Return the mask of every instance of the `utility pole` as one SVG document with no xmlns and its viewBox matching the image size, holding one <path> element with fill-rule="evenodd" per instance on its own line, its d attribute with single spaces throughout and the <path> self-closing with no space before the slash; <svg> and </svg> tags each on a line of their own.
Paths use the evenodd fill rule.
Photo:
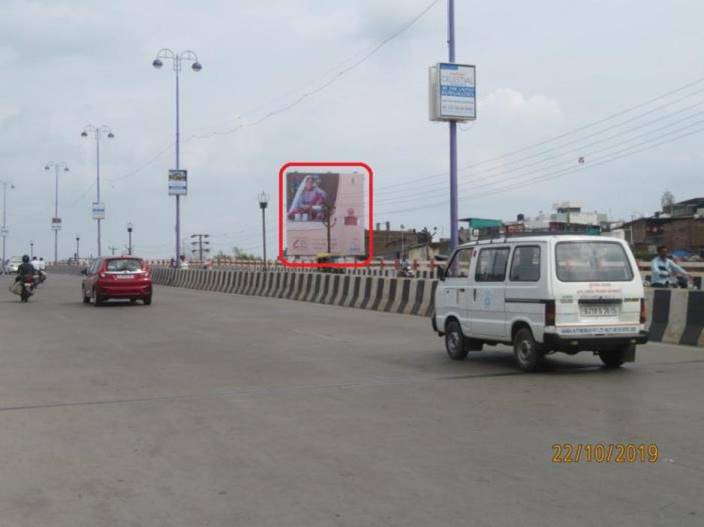
<svg viewBox="0 0 704 527">
<path fill-rule="evenodd" d="M 327 243 L 327 253 L 330 254 L 332 253 L 331 248 L 331 229 L 336 225 L 336 220 L 337 219 L 333 220 L 333 216 L 335 211 L 335 206 L 330 202 L 326 200 L 322 205 L 322 222 L 326 229 Z"/>
<path fill-rule="evenodd" d="M 458 203 L 457 180 L 457 123 L 453 119 L 449 124 L 450 162 L 450 252 L 454 251 L 458 244 Z M 448 60 L 451 64 L 455 62 L 455 32 L 454 9 L 454 0 L 448 0 Z"/>
<path fill-rule="evenodd" d="M 203 262 L 204 253 L 210 253 L 210 247 L 209 249 L 210 242 L 206 239 L 209 238 L 209 234 L 193 234 L 190 238 L 197 238 L 197 241 L 193 241 L 191 242 L 194 247 L 191 252 L 197 252 L 199 256 L 199 262 Z"/>
<path fill-rule="evenodd" d="M 62 227 L 61 220 L 58 213 L 58 199 L 59 177 L 59 173 L 62 169 L 66 173 L 70 170 L 65 162 L 48 162 L 45 166 L 45 170 L 48 171 L 53 167 L 55 172 L 55 203 L 54 216 L 52 219 L 52 223 L 51 227 L 54 232 L 54 264 L 58 264 L 58 233 Z"/>
<path fill-rule="evenodd" d="M 133 225 L 131 222 L 127 224 L 128 240 L 128 255 L 132 255 L 133 251 L 132 240 Z"/>
<path fill-rule="evenodd" d="M 2 185 L 3 191 L 3 204 L 2 223 L 2 227 L 0 230 L 0 234 L 2 237 L 2 263 L 1 267 L 0 272 L 5 273 L 6 253 L 6 239 L 9 233 L 6 223 L 7 195 L 7 189 L 14 189 L 14 185 L 6 181 L 0 181 Z"/>
<path fill-rule="evenodd" d="M 101 257 L 101 221 L 104 217 L 105 212 L 104 208 L 100 209 L 102 207 L 100 189 L 100 140 L 103 133 L 110 139 L 114 138 L 115 136 L 109 127 L 105 125 L 97 127 L 88 124 L 81 133 L 81 137 L 87 138 L 90 133 L 94 134 L 96 145 L 96 206 L 101 210 L 97 210 L 95 206 L 93 212 L 93 217 L 97 222 L 97 256 Z"/>
<path fill-rule="evenodd" d="M 175 74 L 175 109 L 176 123 L 175 136 L 176 140 L 175 147 L 175 157 L 176 169 L 180 170 L 180 75 L 182 63 L 187 62 L 192 62 L 191 69 L 196 73 L 202 70 L 202 66 L 198 59 L 197 55 L 192 50 L 186 50 L 180 53 L 167 48 L 159 50 L 156 57 L 152 63 L 154 68 L 159 69 L 163 66 L 163 60 L 171 60 L 173 64 L 173 70 Z M 180 222 L 180 195 L 176 193 L 176 222 L 175 226 L 176 254 L 176 262 L 177 268 L 180 264 L 180 257 L 181 253 L 180 238 L 181 227 Z"/>
<path fill-rule="evenodd" d="M 108 249 L 109 250 L 111 251 L 111 255 L 114 256 L 115 256 L 115 251 L 118 250 L 118 247 L 113 246 L 109 246 Z"/>
<path fill-rule="evenodd" d="M 267 269 L 266 241 L 266 230 L 265 215 L 265 211 L 267 207 L 269 197 L 266 192 L 262 192 L 258 195 L 258 199 L 262 214 L 262 232 L 263 254 L 263 268 L 265 272 Z"/>
</svg>

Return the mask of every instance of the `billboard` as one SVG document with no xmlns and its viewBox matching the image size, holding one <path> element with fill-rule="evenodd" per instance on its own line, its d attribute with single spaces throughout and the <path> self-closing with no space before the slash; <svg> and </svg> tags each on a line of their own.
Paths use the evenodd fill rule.
<svg viewBox="0 0 704 527">
<path fill-rule="evenodd" d="M 168 179 L 168 195 L 187 195 L 187 170 L 169 170 Z"/>
<path fill-rule="evenodd" d="M 475 66 L 471 65 L 450 63 L 440 63 L 430 68 L 430 119 L 438 121 L 466 121 L 476 119 L 476 73 Z"/>
<path fill-rule="evenodd" d="M 105 219 L 105 204 L 102 202 L 92 202 L 92 218 L 95 220 L 101 220 Z"/>
<path fill-rule="evenodd" d="M 285 248 L 287 257 L 314 257 L 322 253 L 329 253 L 339 256 L 360 256 L 365 254 L 365 229 L 367 225 L 365 183 L 368 175 L 355 171 L 325 172 L 292 170 L 285 173 L 284 188 L 285 194 L 282 213 L 285 226 Z"/>
</svg>

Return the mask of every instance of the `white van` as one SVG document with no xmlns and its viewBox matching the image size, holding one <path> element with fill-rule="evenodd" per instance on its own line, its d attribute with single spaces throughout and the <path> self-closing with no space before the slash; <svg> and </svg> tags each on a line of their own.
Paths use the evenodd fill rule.
<svg viewBox="0 0 704 527">
<path fill-rule="evenodd" d="M 619 367 L 624 362 L 634 362 L 636 344 L 646 343 L 644 291 L 637 265 L 628 245 L 623 240 L 591 235 L 516 235 L 469 243 L 461 246 L 453 253 L 446 267 L 440 271 L 440 278 L 435 295 L 435 312 L 432 318 L 433 329 L 445 339 L 447 354 L 454 360 L 463 360 L 470 351 L 480 351 L 484 345 L 508 344 L 513 346 L 515 357 L 520 368 L 526 371 L 535 371 L 545 355 L 559 351 L 572 354 L 582 351 L 591 351 L 598 355 L 607 367 Z"/>
</svg>

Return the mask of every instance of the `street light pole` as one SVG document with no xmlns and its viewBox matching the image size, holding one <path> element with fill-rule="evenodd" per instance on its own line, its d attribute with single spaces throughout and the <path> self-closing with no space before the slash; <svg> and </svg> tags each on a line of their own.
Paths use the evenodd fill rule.
<svg viewBox="0 0 704 527">
<path fill-rule="evenodd" d="M 175 79 L 176 131 L 175 158 L 176 169 L 180 170 L 180 74 L 182 62 L 192 62 L 191 68 L 195 72 L 201 71 L 202 67 L 195 52 L 188 50 L 179 53 L 167 48 L 162 48 L 158 53 L 152 64 L 157 70 L 163 66 L 163 60 L 171 60 L 173 64 L 173 69 L 175 73 Z M 181 230 L 180 221 L 180 194 L 175 195 L 176 201 L 175 248 L 175 253 L 177 266 L 180 265 L 181 246 L 180 241 L 180 234 Z"/>
<path fill-rule="evenodd" d="M 458 246 L 458 204 L 457 181 L 457 123 L 453 119 L 449 124 L 450 162 L 450 251 L 452 251 Z M 454 0 L 448 0 L 448 58 L 450 63 L 455 63 L 455 31 Z"/>
<path fill-rule="evenodd" d="M 0 234 L 2 237 L 2 263 L 1 267 L 0 272 L 5 273 L 6 253 L 6 239 L 8 234 L 9 234 L 6 223 L 7 199 L 7 192 L 8 188 L 14 189 L 14 186 L 10 183 L 6 181 L 0 181 L 2 185 L 3 189 L 3 203 L 2 226 L 0 230 Z"/>
<path fill-rule="evenodd" d="M 99 206 L 101 202 L 100 199 L 100 140 L 102 134 L 106 134 L 107 138 L 111 139 L 115 137 L 113 133 L 109 127 L 105 125 L 96 128 L 93 124 L 86 126 L 81 134 L 82 137 L 88 137 L 88 133 L 93 133 L 95 138 L 96 146 L 96 202 Z M 96 215 L 94 211 L 94 218 L 97 222 L 97 256 L 101 257 L 101 217 L 95 217 Z"/>
<path fill-rule="evenodd" d="M 78 261 L 80 257 L 79 245 L 80 243 L 80 236 L 78 235 L 77 234 L 75 239 L 76 241 L 76 260 Z"/>
<path fill-rule="evenodd" d="M 59 173 L 62 168 L 65 173 L 70 170 L 65 162 L 48 162 L 45 166 L 45 170 L 50 170 L 53 166 L 55 173 L 55 203 L 54 216 L 52 220 L 52 229 L 54 232 L 54 264 L 58 264 L 58 233 L 61 228 L 61 221 L 58 212 L 58 191 Z"/>
<path fill-rule="evenodd" d="M 33 258 L 34 256 L 34 242 L 30 242 L 30 257 Z"/>
<path fill-rule="evenodd" d="M 258 196 L 258 199 L 262 215 L 262 232 L 263 254 L 263 261 L 264 271 L 268 270 L 267 269 L 266 240 L 266 232 L 265 213 L 268 203 L 269 197 L 266 192 L 262 191 Z"/>
<path fill-rule="evenodd" d="M 131 222 L 127 224 L 128 240 L 128 255 L 132 255 L 132 239 L 133 225 Z"/>
</svg>

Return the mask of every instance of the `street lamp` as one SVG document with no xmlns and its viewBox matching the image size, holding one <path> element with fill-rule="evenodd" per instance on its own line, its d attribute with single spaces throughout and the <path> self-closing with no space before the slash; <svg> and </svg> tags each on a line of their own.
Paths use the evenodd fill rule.
<svg viewBox="0 0 704 527">
<path fill-rule="evenodd" d="M 3 205 L 2 222 L 2 226 L 0 230 L 0 234 L 2 237 L 2 259 L 0 273 L 4 273 L 6 269 L 5 270 L 6 260 L 6 239 L 9 233 L 6 223 L 6 212 L 7 190 L 16 188 L 12 184 L 6 181 L 0 181 L 0 184 L 2 184 L 3 192 Z"/>
<path fill-rule="evenodd" d="M 30 257 L 33 258 L 34 256 L 34 242 L 30 242 Z"/>
<path fill-rule="evenodd" d="M 65 162 L 48 162 L 44 167 L 47 172 L 52 168 L 54 168 L 55 174 L 55 205 L 54 216 L 52 219 L 52 223 L 51 227 L 54 232 L 55 243 L 54 244 L 54 264 L 58 264 L 58 233 L 62 226 L 58 211 L 58 189 L 59 173 L 62 169 L 66 173 L 70 170 Z"/>
<path fill-rule="evenodd" d="M 268 204 L 269 196 L 266 192 L 262 191 L 258 196 L 259 203 L 262 214 L 262 233 L 263 253 L 264 271 L 268 270 L 267 269 L 266 242 L 266 235 L 265 212 Z"/>
<path fill-rule="evenodd" d="M 115 137 L 109 126 L 104 125 L 97 127 L 93 125 L 87 125 L 81 133 L 82 137 L 87 138 L 89 134 L 94 134 L 96 145 L 96 202 L 93 208 L 93 217 L 97 222 L 97 256 L 101 257 L 101 220 L 104 219 L 105 210 L 100 201 L 100 140 L 102 135 L 106 135 L 110 140 Z"/>
<path fill-rule="evenodd" d="M 79 246 L 80 248 L 80 235 L 77 234 L 75 238 L 76 244 L 76 249 L 75 258 L 77 263 L 80 257 Z"/>
<path fill-rule="evenodd" d="M 179 83 L 181 67 L 183 62 L 191 62 L 191 68 L 194 72 L 198 72 L 202 70 L 202 66 L 195 52 L 188 50 L 179 53 L 167 48 L 160 49 L 152 63 L 154 68 L 159 69 L 164 65 L 164 60 L 171 60 L 173 64 L 173 70 L 175 74 L 176 97 L 175 95 L 176 109 L 176 145 L 175 152 L 176 170 L 180 170 L 180 98 Z M 180 222 L 180 195 L 176 193 L 176 218 L 175 233 L 176 247 L 175 252 L 177 265 L 180 265 L 180 233 L 181 229 Z"/>
<path fill-rule="evenodd" d="M 127 225 L 128 239 L 128 255 L 132 255 L 132 239 L 133 225 L 130 221 Z"/>
</svg>

